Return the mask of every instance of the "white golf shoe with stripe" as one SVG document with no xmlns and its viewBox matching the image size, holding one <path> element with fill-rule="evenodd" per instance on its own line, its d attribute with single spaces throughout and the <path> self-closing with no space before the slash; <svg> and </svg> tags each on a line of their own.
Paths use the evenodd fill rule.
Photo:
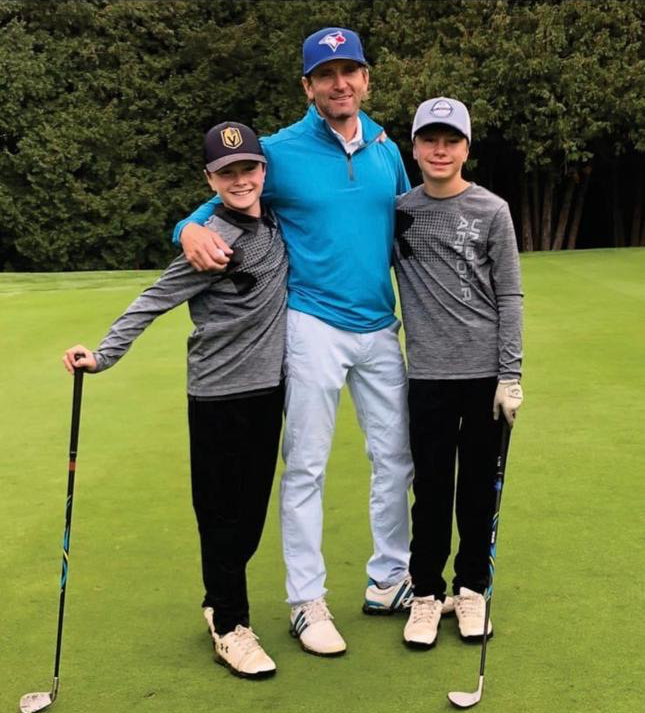
<svg viewBox="0 0 645 713">
<path fill-rule="evenodd" d="M 345 653 L 347 647 L 345 642 L 333 623 L 331 614 L 323 597 L 292 607 L 290 617 L 290 632 L 292 636 L 299 638 L 302 647 L 306 652 L 321 656 L 337 656 Z"/>
<path fill-rule="evenodd" d="M 409 609 L 413 598 L 413 590 L 410 576 L 408 575 L 398 582 L 388 587 L 380 587 L 377 582 L 370 578 L 365 593 L 365 600 L 362 608 L 364 613 L 372 615 L 390 615 L 396 612 Z"/>
<path fill-rule="evenodd" d="M 365 599 L 362 609 L 364 613 L 371 615 L 390 615 L 394 613 L 408 611 L 414 598 L 412 583 L 410 575 L 406 575 L 402 580 L 388 587 L 380 587 L 377 582 L 370 578 L 365 593 Z M 442 608 L 442 615 L 451 614 L 454 610 L 453 597 L 446 596 Z"/>
</svg>

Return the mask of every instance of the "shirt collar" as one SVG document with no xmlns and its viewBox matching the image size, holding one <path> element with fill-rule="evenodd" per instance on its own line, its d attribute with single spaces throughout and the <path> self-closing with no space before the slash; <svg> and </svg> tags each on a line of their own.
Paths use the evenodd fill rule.
<svg viewBox="0 0 645 713">
<path fill-rule="evenodd" d="M 223 203 L 218 203 L 214 210 L 214 214 L 220 218 L 240 229 L 255 232 L 259 226 L 260 221 L 267 223 L 270 227 L 275 227 L 276 223 L 272 212 L 261 202 L 262 212 L 260 218 L 255 217 L 226 207 Z"/>
<path fill-rule="evenodd" d="M 325 137 L 332 141 L 337 141 L 332 132 L 327 122 L 318 112 L 314 103 L 310 104 L 304 117 L 304 121 L 320 135 Z M 364 112 L 361 109 L 358 113 L 358 118 L 361 123 L 361 127 L 364 144 L 368 144 L 375 140 L 384 130 L 383 127 L 374 121 Z"/>
<path fill-rule="evenodd" d="M 354 137 L 348 141 L 330 125 L 328 126 L 332 132 L 340 142 L 347 154 L 352 154 L 364 144 L 363 137 L 362 123 L 360 118 L 357 118 L 357 128 Z"/>
</svg>

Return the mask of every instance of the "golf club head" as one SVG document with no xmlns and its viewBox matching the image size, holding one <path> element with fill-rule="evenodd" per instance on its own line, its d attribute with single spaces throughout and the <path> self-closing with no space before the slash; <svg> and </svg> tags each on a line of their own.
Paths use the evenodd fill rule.
<svg viewBox="0 0 645 713">
<path fill-rule="evenodd" d="M 53 704 L 55 698 L 51 692 L 35 692 L 23 695 L 20 700 L 20 709 L 21 713 L 35 713 L 46 709 Z"/>
<path fill-rule="evenodd" d="M 481 690 L 476 691 L 471 693 L 467 692 L 452 692 L 448 693 L 448 698 L 453 706 L 464 709 L 469 708 L 477 704 L 481 698 Z"/>
</svg>

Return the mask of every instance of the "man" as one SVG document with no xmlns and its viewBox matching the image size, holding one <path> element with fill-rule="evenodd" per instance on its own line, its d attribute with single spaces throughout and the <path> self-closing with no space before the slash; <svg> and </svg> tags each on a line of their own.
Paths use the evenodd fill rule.
<svg viewBox="0 0 645 713">
<path fill-rule="evenodd" d="M 409 557 L 408 490 L 412 476 L 406 400 L 406 374 L 398 340 L 399 323 L 394 314 L 394 297 L 390 275 L 396 195 L 410 189 L 398 148 L 388 139 L 382 140 L 382 128 L 359 109 L 369 86 L 369 73 L 359 36 L 345 28 L 324 28 L 304 41 L 302 86 L 311 104 L 303 119 L 261 141 L 269 163 L 263 198 L 279 218 L 289 256 L 287 345 L 286 352 L 286 412 L 283 452 L 285 467 L 281 487 L 281 522 L 292 635 L 299 637 L 303 650 L 320 655 L 339 655 L 347 649 L 325 602 L 325 567 L 322 555 L 322 492 L 340 392 L 347 383 L 365 436 L 371 466 L 370 518 L 375 551 L 367 563 L 368 585 L 363 609 L 367 613 L 389 613 L 408 605 L 411 590 L 407 570 Z M 205 204 L 176 228 L 187 257 L 198 269 L 223 268 L 233 252 L 199 225 L 212 213 L 213 204 Z"/>
<path fill-rule="evenodd" d="M 458 464 L 455 510 L 460 539 L 454 564 L 455 574 L 452 584 L 460 634 L 465 641 L 479 641 L 483 635 L 491 526 L 495 497 L 494 487 L 500 430 L 500 410 L 511 426 L 522 402 L 521 375 L 522 347 L 522 296 L 518 250 L 508 205 L 500 197 L 462 177 L 462 167 L 468 157 L 471 138 L 470 117 L 466 106 L 453 98 L 438 97 L 420 104 L 412 126 L 413 152 L 423 177 L 423 183 L 397 200 L 395 265 L 405 326 L 409 369 L 409 407 L 411 447 L 415 466 L 410 571 L 415 592 L 403 638 L 409 646 L 426 649 L 435 646 L 446 588 L 442 574 L 450 552 L 456 460 Z M 492 636 L 492 624 L 489 620 L 488 636 Z"/>
</svg>

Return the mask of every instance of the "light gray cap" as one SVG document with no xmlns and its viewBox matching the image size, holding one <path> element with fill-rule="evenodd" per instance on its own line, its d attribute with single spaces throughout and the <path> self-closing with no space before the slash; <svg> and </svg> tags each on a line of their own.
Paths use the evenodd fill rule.
<svg viewBox="0 0 645 713">
<path fill-rule="evenodd" d="M 465 105 L 461 102 L 451 98 L 439 97 L 427 100 L 419 105 L 414 118 L 411 135 L 413 140 L 417 132 L 424 127 L 434 124 L 441 124 L 449 126 L 457 130 L 467 138 L 469 145 L 471 141 L 471 126 L 469 113 Z"/>
</svg>

